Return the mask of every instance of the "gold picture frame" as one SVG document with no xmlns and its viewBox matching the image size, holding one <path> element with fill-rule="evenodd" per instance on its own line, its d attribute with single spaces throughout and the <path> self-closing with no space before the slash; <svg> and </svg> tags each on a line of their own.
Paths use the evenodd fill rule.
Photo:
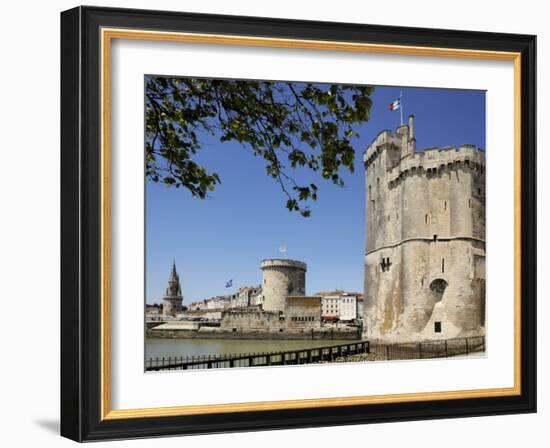
<svg viewBox="0 0 550 448">
<path fill-rule="evenodd" d="M 534 173 L 533 162 L 528 155 L 534 151 L 534 141 L 524 133 L 532 128 L 534 111 L 530 93 L 534 88 L 532 68 L 534 37 L 506 35 L 496 47 L 488 35 L 477 33 L 413 30 L 414 44 L 406 44 L 407 36 L 396 40 L 388 27 L 370 29 L 365 25 L 355 25 L 365 32 L 364 42 L 346 40 L 347 27 L 340 24 L 320 24 L 312 34 L 318 35 L 324 29 L 341 33 L 339 40 L 300 37 L 300 25 L 289 21 L 272 21 L 266 35 L 253 35 L 254 19 L 234 20 L 243 27 L 243 33 L 238 35 L 225 32 L 216 17 L 167 13 L 141 12 L 139 21 L 128 11 L 80 7 L 62 14 L 64 32 L 72 37 L 73 43 L 65 42 L 65 71 L 61 73 L 65 80 L 78 74 L 82 78 L 82 65 L 92 60 L 98 71 L 98 87 L 87 94 L 96 98 L 100 118 L 98 128 L 88 130 L 96 134 L 98 149 L 98 164 L 83 170 L 95 169 L 98 175 L 94 189 L 99 199 L 94 217 L 99 225 L 97 261 L 94 271 L 100 277 L 95 293 L 97 310 L 83 319 L 96 319 L 94 334 L 99 335 L 97 366 L 99 370 L 93 386 L 83 384 L 81 376 L 74 377 L 74 365 L 82 361 L 82 347 L 68 347 L 63 362 L 66 381 L 71 383 L 64 390 L 65 396 L 76 402 L 85 418 L 77 422 L 62 409 L 62 434 L 77 440 L 130 437 L 137 428 L 127 426 L 139 421 L 146 435 L 204 432 L 204 424 L 193 422 L 190 429 L 185 426 L 185 419 L 189 417 L 282 411 L 287 412 L 325 409 L 326 414 L 316 421 L 305 421 L 304 426 L 322 424 L 339 408 L 375 413 L 377 405 L 413 404 L 422 408 L 423 403 L 435 404 L 430 410 L 447 407 L 440 415 L 448 415 L 453 401 L 483 399 L 485 404 L 502 402 L 511 412 L 534 408 L 533 399 L 534 351 L 526 348 L 533 336 L 534 310 L 524 302 L 535 298 L 526 296 L 525 279 L 533 280 L 533 240 L 525 241 L 525 234 L 534 224 L 531 214 L 534 206 L 531 188 L 534 177 L 526 180 L 525 173 Z M 255 402 L 180 406 L 133 409 L 111 409 L 110 328 L 111 166 L 111 44 L 117 39 L 195 43 L 205 44 L 372 53 L 511 61 L 514 67 L 514 257 L 514 387 L 456 391 Z M 74 145 L 68 141 L 73 137 L 75 126 L 87 126 L 86 118 L 81 112 L 77 120 L 64 122 L 66 137 L 62 152 L 74 151 Z M 65 294 L 62 298 L 65 314 L 62 325 L 71 325 L 71 332 L 81 333 L 85 329 L 67 321 L 74 317 L 75 306 L 66 302 L 75 299 Z M 73 396 L 80 386 L 85 391 L 98 390 L 98 403 L 90 407 L 82 398 Z M 80 197 L 64 211 L 67 226 L 82 207 L 84 199 Z M 82 256 L 82 245 L 72 240 L 65 243 L 63 257 L 70 258 L 77 252 Z M 99 50 L 95 56 L 81 54 L 85 49 L 77 46 L 75 32 L 93 48 Z M 182 422 L 179 430 L 163 431 L 161 420 L 168 418 Z M 65 96 L 72 95 L 82 98 L 82 84 L 75 87 L 73 83 L 63 91 Z M 68 155 L 63 169 L 65 174 L 83 161 Z M 164 20 L 171 23 L 180 19 L 182 31 L 175 31 L 167 22 L 165 30 L 157 25 Z M 67 99 L 64 108 L 66 118 L 78 105 Z M 198 19 L 203 29 L 210 27 L 211 32 L 199 32 L 189 25 Z M 288 33 L 288 27 L 294 27 L 297 38 L 278 37 L 277 33 Z M 93 151 L 88 144 L 78 140 L 79 151 Z M 75 278 L 63 277 L 69 291 L 74 286 Z M 460 47 L 461 41 L 470 45 L 474 36 L 477 48 Z M 427 46 L 416 34 L 432 40 L 434 46 Z M 76 311 L 82 320 L 86 308 L 80 304 Z M 457 408 L 458 415 L 476 415 L 475 410 L 467 412 Z M 250 429 L 255 425 L 240 426 L 235 422 L 235 428 Z M 89 25 L 85 32 L 78 24 L 84 22 Z M 256 428 L 270 427 L 262 420 Z M 154 29 L 147 29 L 146 23 L 155 23 Z M 360 421 L 365 422 L 370 419 L 361 414 Z M 292 427 L 287 423 L 281 422 L 281 427 Z"/>
</svg>

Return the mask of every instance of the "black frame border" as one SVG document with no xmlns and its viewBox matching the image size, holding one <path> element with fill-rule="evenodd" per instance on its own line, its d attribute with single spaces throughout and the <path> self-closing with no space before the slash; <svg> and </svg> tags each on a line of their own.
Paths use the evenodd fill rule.
<svg viewBox="0 0 550 448">
<path fill-rule="evenodd" d="M 83 441 L 309 427 L 536 412 L 536 271 L 537 267 L 536 226 L 536 36 L 526 35 L 324 22 L 95 7 L 78 7 L 61 13 L 61 378 L 61 435 L 76 441 Z M 317 40 L 513 52 L 521 53 L 521 380 L 521 395 L 497 397 L 331 407 L 112 420 L 101 420 L 101 254 L 100 250 L 101 222 L 100 146 L 101 64 L 100 31 L 102 27 L 313 40 Z"/>
</svg>

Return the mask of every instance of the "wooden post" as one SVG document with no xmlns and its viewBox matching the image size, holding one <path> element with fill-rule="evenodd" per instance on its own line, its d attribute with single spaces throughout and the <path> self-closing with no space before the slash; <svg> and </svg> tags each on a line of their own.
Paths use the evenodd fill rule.
<svg viewBox="0 0 550 448">
<path fill-rule="evenodd" d="M 386 345 L 386 359 L 389 360 L 390 360 L 390 346 L 388 345 Z"/>
<path fill-rule="evenodd" d="M 445 353 L 445 357 L 448 357 L 448 347 L 447 340 L 444 341 Z"/>
<path fill-rule="evenodd" d="M 422 354 L 422 343 L 420 342 L 418 343 L 419 359 L 422 359 L 423 355 Z"/>
<path fill-rule="evenodd" d="M 469 343 L 468 338 L 465 338 L 465 347 L 466 355 L 469 355 Z"/>
</svg>

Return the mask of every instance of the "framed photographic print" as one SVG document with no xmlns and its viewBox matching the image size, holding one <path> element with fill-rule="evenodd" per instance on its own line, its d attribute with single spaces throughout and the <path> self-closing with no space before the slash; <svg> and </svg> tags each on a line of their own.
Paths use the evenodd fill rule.
<svg viewBox="0 0 550 448">
<path fill-rule="evenodd" d="M 536 319 L 535 36 L 150 11 L 79 7 L 61 14 L 62 322 L 61 435 L 80 441 L 532 412 L 536 410 Z"/>
</svg>

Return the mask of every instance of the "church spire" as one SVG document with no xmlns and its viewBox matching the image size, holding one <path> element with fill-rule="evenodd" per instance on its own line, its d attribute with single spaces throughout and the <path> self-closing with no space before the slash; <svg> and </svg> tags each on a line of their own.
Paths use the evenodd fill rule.
<svg viewBox="0 0 550 448">
<path fill-rule="evenodd" d="M 169 278 L 169 283 L 175 282 L 179 283 L 179 277 L 177 273 L 175 261 L 175 259 L 174 258 L 172 267 Z"/>
<path fill-rule="evenodd" d="M 183 299 L 179 277 L 174 259 L 170 273 L 167 286 L 163 300 L 163 314 L 168 315 L 175 316 L 181 309 Z"/>
</svg>

